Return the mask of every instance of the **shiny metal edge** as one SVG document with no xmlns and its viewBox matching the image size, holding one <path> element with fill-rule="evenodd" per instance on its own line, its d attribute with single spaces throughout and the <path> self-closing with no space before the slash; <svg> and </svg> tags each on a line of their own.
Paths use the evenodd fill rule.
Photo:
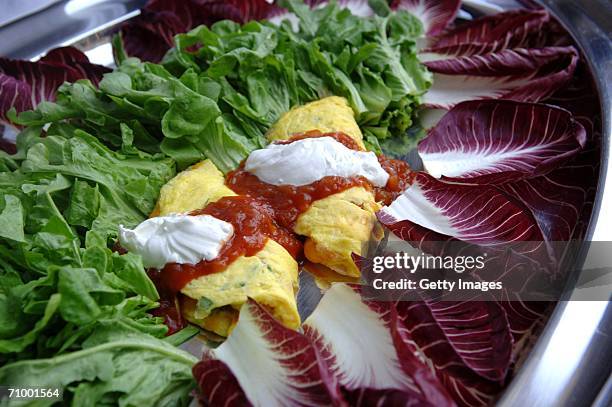
<svg viewBox="0 0 612 407">
<path fill-rule="evenodd" d="M 145 4 L 147 0 L 65 0 L 54 4 L 39 12 L 0 27 L 0 56 L 16 59 L 36 59 L 52 48 L 73 44 L 85 38 L 90 37 L 135 16 L 140 13 L 140 8 Z"/>
<path fill-rule="evenodd" d="M 58 44 L 58 46 L 67 46 L 72 45 L 81 41 L 84 41 L 95 35 L 108 29 L 112 29 L 122 23 L 130 19 L 135 17 L 140 14 L 140 10 L 134 10 L 124 15 L 109 21 L 95 28 L 79 33 L 75 33 L 73 37 Z M 31 60 L 36 60 L 43 56 L 46 52 L 46 51 L 32 57 Z"/>
<path fill-rule="evenodd" d="M 568 292 L 567 298 L 558 304 L 526 360 L 498 402 L 498 406 L 591 406 L 596 399 L 601 400 L 609 399 L 609 387 L 604 386 L 612 371 L 612 308 L 609 301 L 571 301 L 578 297 L 585 298 L 583 294 L 575 290 Z M 595 80 L 600 99 L 602 114 L 602 148 L 598 188 L 586 237 L 587 241 L 612 241 L 612 163 L 611 159 L 612 123 L 612 53 L 612 6 L 604 0 L 575 1 L 571 0 L 539 0 L 560 21 L 571 34 L 585 56 Z M 587 251 L 582 261 L 589 262 L 589 256 Z"/>
</svg>

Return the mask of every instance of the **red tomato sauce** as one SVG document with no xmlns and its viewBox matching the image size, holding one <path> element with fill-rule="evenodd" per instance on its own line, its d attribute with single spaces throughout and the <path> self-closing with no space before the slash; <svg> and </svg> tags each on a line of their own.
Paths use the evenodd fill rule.
<svg viewBox="0 0 612 407">
<path fill-rule="evenodd" d="M 389 158 L 383 155 L 379 155 L 378 160 L 382 167 L 390 176 L 385 187 L 374 187 L 376 201 L 382 203 L 385 205 L 389 205 L 406 189 L 413 183 L 416 173 L 412 171 L 409 165 L 403 161 Z"/>
<path fill-rule="evenodd" d="M 332 176 L 325 177 L 320 180 L 308 185 L 301 186 L 283 185 L 277 186 L 260 181 L 258 177 L 244 170 L 244 162 L 238 169 L 228 174 L 226 181 L 228 187 L 238 194 L 254 197 L 267 207 L 279 225 L 285 228 L 292 230 L 298 217 L 310 207 L 313 202 L 357 186 L 372 190 L 372 184 L 366 179 L 362 177 L 352 177 L 348 178 Z M 351 149 L 360 150 L 356 142 L 349 136 L 343 133 L 324 133 L 315 130 L 296 135 L 290 139 L 277 142 L 281 144 L 288 144 L 308 138 L 331 137 Z"/>
<path fill-rule="evenodd" d="M 346 178 L 333 176 L 327 177 L 308 185 L 300 186 L 283 185 L 279 186 L 271 185 L 261 181 L 255 175 L 243 170 L 242 165 L 239 169 L 229 174 L 226 185 L 239 195 L 255 197 L 271 213 L 278 224 L 283 227 L 292 230 L 298 217 L 310 207 L 313 202 L 356 186 L 360 186 L 371 190 L 372 186 L 365 178 L 359 177 Z"/>
<path fill-rule="evenodd" d="M 413 174 L 408 164 L 402 161 L 379 155 L 378 160 L 385 171 L 391 175 L 385 187 L 375 187 L 364 177 L 351 177 L 347 178 L 333 176 L 325 177 L 309 185 L 301 186 L 282 185 L 278 186 L 265 183 L 249 172 L 245 171 L 243 164 L 236 170 L 228 174 L 226 181 L 226 185 L 239 195 L 246 195 L 256 198 L 268 207 L 273 217 L 281 227 L 292 229 L 300 214 L 307 210 L 313 202 L 354 187 L 362 187 L 375 193 L 376 200 L 388 205 L 406 188 L 413 182 Z M 331 137 L 351 149 L 360 150 L 358 144 L 349 136 L 341 132 L 329 133 L 323 133 L 315 130 L 294 136 L 290 139 L 276 142 L 280 144 L 287 144 L 308 138 Z"/>
<path fill-rule="evenodd" d="M 204 209 L 194 211 L 189 214 L 194 215 L 208 214 L 232 224 L 234 228 L 234 234 L 223 247 L 218 257 L 210 261 L 202 261 L 194 265 L 171 263 L 165 266 L 161 272 L 157 271 L 159 277 L 155 280 L 172 293 L 176 293 L 192 280 L 202 276 L 223 271 L 234 261 L 241 256 L 252 256 L 262 250 L 269 238 L 283 246 L 294 258 L 298 258 L 302 251 L 302 243 L 294 234 L 278 226 L 271 217 L 268 209 L 255 199 L 245 196 L 236 196 L 232 197 L 225 197 L 216 202 L 210 204 Z"/>
<path fill-rule="evenodd" d="M 176 292 L 169 289 L 167 280 L 164 275 L 155 269 L 148 269 L 147 273 L 155 285 L 158 291 L 160 297 L 159 301 L 159 307 L 148 312 L 155 316 L 164 318 L 164 323 L 168 328 L 167 336 L 179 331 L 188 325 L 179 310 Z"/>
</svg>

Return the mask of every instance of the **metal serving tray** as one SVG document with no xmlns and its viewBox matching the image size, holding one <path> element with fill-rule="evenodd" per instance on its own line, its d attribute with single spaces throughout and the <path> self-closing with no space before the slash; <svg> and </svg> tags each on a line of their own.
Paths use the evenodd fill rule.
<svg viewBox="0 0 612 407">
<path fill-rule="evenodd" d="M 533 348 L 512 382 L 497 404 L 501 406 L 583 406 L 594 405 L 600 407 L 612 405 L 612 309 L 609 301 L 571 301 L 585 292 L 570 289 L 556 307 Z M 0 56 L 22 59 L 36 59 L 52 48 L 65 45 L 74 45 L 84 51 L 92 62 L 109 66 L 113 64 L 110 36 L 120 23 L 138 15 L 146 0 L 65 0 L 51 3 L 49 7 L 0 27 Z M 585 240 L 612 242 L 612 163 L 611 159 L 612 118 L 612 4 L 605 0 L 538 0 L 570 31 L 588 62 L 596 82 L 603 114 L 601 126 L 602 138 L 602 154 L 597 192 Z M 458 19 L 466 19 L 520 7 L 519 0 L 464 0 Z M 576 274 L 569 283 L 573 287 L 580 276 Z"/>
</svg>

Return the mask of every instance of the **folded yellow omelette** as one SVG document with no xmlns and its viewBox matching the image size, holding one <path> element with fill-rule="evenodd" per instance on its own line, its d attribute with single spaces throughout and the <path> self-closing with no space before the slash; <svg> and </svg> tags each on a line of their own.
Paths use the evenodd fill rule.
<svg viewBox="0 0 612 407">
<path fill-rule="evenodd" d="M 262 250 L 250 257 L 242 256 L 233 261 L 224 271 L 199 277 L 188 283 L 180 292 L 185 296 L 181 302 L 181 312 L 187 320 L 221 336 L 227 336 L 237 321 L 239 309 L 250 297 L 269 310 L 274 317 L 289 328 L 296 329 L 301 325 L 295 298 L 298 282 L 298 263 L 279 243 L 269 239 Z M 225 186 L 223 175 L 210 160 L 205 160 L 180 173 L 166 184 L 161 190 L 156 208 L 152 216 L 161 216 L 173 213 L 181 213 L 199 209 L 226 196 L 235 196 L 235 193 Z"/>
<path fill-rule="evenodd" d="M 374 194 L 362 187 L 354 187 L 314 202 L 309 209 L 300 215 L 294 228 L 295 233 L 307 237 L 304 248 L 306 258 L 312 262 L 324 265 L 338 273 L 352 277 L 359 277 L 361 273 L 351 257 L 352 253 L 362 254 L 367 243 L 374 237 L 382 239 L 382 231 L 378 226 L 375 213 L 381 206 L 376 202 Z M 295 134 L 315 130 L 323 132 L 342 132 L 351 137 L 364 150 L 363 136 L 355 119 L 353 111 L 344 98 L 332 96 L 293 109 L 286 113 L 272 126 L 267 135 L 270 141 L 288 139 Z"/>
</svg>

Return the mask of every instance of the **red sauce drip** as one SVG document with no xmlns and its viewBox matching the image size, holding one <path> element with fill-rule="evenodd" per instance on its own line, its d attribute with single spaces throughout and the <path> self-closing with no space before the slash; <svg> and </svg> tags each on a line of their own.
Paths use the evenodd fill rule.
<svg viewBox="0 0 612 407">
<path fill-rule="evenodd" d="M 178 331 L 187 326 L 187 324 L 179 310 L 179 308 L 176 296 L 176 292 L 171 290 L 168 286 L 168 281 L 164 278 L 165 276 L 156 269 L 149 269 L 147 273 L 155 285 L 160 296 L 159 303 L 159 307 L 150 311 L 150 314 L 155 316 L 164 318 L 164 323 L 168 328 L 167 335 L 170 335 Z"/>
<path fill-rule="evenodd" d="M 407 188 L 413 183 L 416 173 L 412 171 L 409 165 L 403 161 L 389 158 L 383 155 L 379 155 L 378 160 L 382 167 L 390 176 L 385 188 L 375 187 L 375 199 L 385 205 L 389 205 Z"/>
<path fill-rule="evenodd" d="M 242 256 L 253 256 L 263 248 L 269 238 L 283 246 L 294 258 L 298 258 L 302 251 L 302 243 L 293 234 L 277 225 L 272 218 L 268 208 L 255 199 L 245 196 L 237 196 L 233 197 L 225 197 L 203 209 L 191 212 L 190 215 L 208 214 L 232 224 L 234 228 L 234 234 L 221 250 L 218 257 L 211 261 L 203 261 L 194 265 L 173 263 L 166 265 L 161 273 L 159 273 L 161 282 L 170 292 L 176 293 L 192 280 L 202 276 L 223 271 L 235 260 Z"/>
</svg>

